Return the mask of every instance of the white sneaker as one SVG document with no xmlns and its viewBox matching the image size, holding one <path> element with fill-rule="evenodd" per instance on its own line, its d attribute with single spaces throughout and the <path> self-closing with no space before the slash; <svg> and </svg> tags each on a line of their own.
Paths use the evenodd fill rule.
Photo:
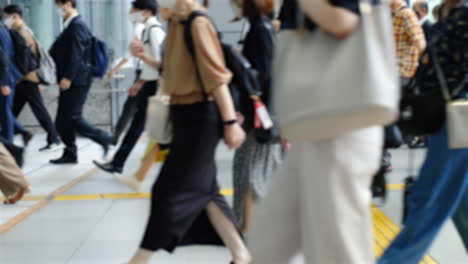
<svg viewBox="0 0 468 264">
<path fill-rule="evenodd" d="M 135 176 L 133 173 L 131 176 L 127 177 L 121 174 L 114 174 L 117 179 L 122 183 L 126 185 L 131 188 L 137 192 L 143 192 L 143 182 L 139 181 Z"/>
</svg>

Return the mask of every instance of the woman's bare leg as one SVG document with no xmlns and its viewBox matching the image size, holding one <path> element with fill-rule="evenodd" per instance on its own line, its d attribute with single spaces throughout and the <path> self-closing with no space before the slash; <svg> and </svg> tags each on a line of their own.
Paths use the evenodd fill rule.
<svg viewBox="0 0 468 264">
<path fill-rule="evenodd" d="M 243 223 L 241 229 L 241 233 L 245 235 L 246 235 L 249 229 L 251 222 L 254 205 L 254 201 L 253 194 L 251 190 L 250 190 L 246 192 L 244 200 L 244 202 Z"/>
<path fill-rule="evenodd" d="M 251 256 L 248 250 L 237 229 L 230 219 L 222 212 L 214 202 L 210 202 L 206 208 L 208 216 L 214 228 L 230 251 L 233 258 L 234 264 L 247 264 L 251 262 Z"/>
<path fill-rule="evenodd" d="M 150 251 L 145 249 L 139 248 L 128 264 L 149 264 L 151 260 L 151 259 L 155 253 L 154 251 Z"/>
<path fill-rule="evenodd" d="M 145 156 L 142 161 L 139 169 L 136 173 L 135 175 L 138 181 L 142 182 L 149 171 L 152 167 L 154 163 L 160 149 L 158 144 L 155 144 L 155 145 Z"/>
</svg>

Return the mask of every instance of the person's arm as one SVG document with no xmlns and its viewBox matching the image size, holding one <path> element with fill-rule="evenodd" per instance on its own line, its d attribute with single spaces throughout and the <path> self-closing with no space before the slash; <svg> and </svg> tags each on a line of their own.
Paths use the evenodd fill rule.
<svg viewBox="0 0 468 264">
<path fill-rule="evenodd" d="M 131 51 L 133 56 L 140 59 L 142 61 L 146 64 L 147 64 L 156 69 L 160 69 L 161 63 L 148 54 L 146 52 L 144 48 L 144 44 L 141 40 L 135 39 L 134 39 L 131 44 Z"/>
<path fill-rule="evenodd" d="M 9 85 L 9 66 L 10 60 L 9 55 L 6 48 L 7 46 L 6 40 L 7 38 L 3 36 L 1 36 L 3 34 L 8 34 L 8 31 L 5 29 L 4 31 L 3 29 L 0 31 L 0 48 L 2 55 L 2 64 L 5 64 L 4 72 L 1 73 L 3 73 L 0 77 L 0 86 L 2 87 L 2 93 L 4 89 L 6 90 L 6 88 L 3 88 Z"/>
<path fill-rule="evenodd" d="M 0 50 L 0 83 L 4 84 L 6 77 L 7 79 L 8 63 L 7 56 L 3 49 L 1 47 Z"/>
<path fill-rule="evenodd" d="M 129 88 L 128 94 L 132 97 L 137 95 L 143 86 L 145 82 L 144 80 L 139 79 Z"/>
<path fill-rule="evenodd" d="M 404 24 L 409 36 L 413 43 L 415 44 L 421 54 L 424 50 L 425 50 L 427 45 L 424 33 L 422 27 L 419 23 L 418 19 L 414 12 L 408 9 L 406 12 L 400 12 L 407 17 L 404 19 L 405 23 Z"/>
<path fill-rule="evenodd" d="M 144 48 L 144 43 L 140 40 L 135 39 L 132 43 L 132 54 L 136 57 L 140 59 L 145 63 L 156 69 L 160 69 L 161 65 L 161 55 L 160 57 L 161 50 L 160 48 L 163 42 L 165 37 L 165 33 L 159 27 L 154 27 L 149 34 L 149 40 L 153 51 L 154 57 L 146 52 Z"/>
<path fill-rule="evenodd" d="M 302 7 L 305 11 L 308 16 L 321 28 L 326 31 L 338 38 L 346 38 L 357 29 L 360 20 L 358 15 L 344 8 L 334 6 L 326 0 L 298 0 Z"/>
<path fill-rule="evenodd" d="M 0 48 L 0 83 L 2 84 L 0 88 L 1 91 L 0 91 L 2 95 L 7 96 L 11 93 L 11 89 L 10 88 L 6 83 L 8 71 L 8 59 L 6 53 L 2 50 L 4 49 Z"/>
<path fill-rule="evenodd" d="M 224 139 L 227 146 L 231 149 L 237 149 L 244 141 L 246 136 L 237 119 L 237 114 L 235 110 L 234 103 L 229 89 L 227 84 L 231 81 L 232 75 L 226 67 L 223 54 L 217 33 L 211 21 L 204 17 L 197 17 L 192 24 L 192 33 L 196 57 L 196 62 L 206 93 L 210 94 L 214 97 L 215 101 L 218 106 L 223 122 L 234 121 L 228 124 L 224 124 Z"/>
<path fill-rule="evenodd" d="M 231 149 L 235 149 L 239 147 L 245 141 L 246 135 L 237 119 L 237 115 L 234 106 L 233 100 L 228 86 L 225 84 L 213 90 L 212 94 L 218 106 L 223 121 L 224 129 L 224 139 L 227 146 Z M 234 121 L 234 123 L 226 124 L 224 123 L 228 121 Z"/>
<path fill-rule="evenodd" d="M 28 46 L 33 52 L 36 55 L 36 57 L 38 52 L 36 43 L 33 37 L 27 30 L 23 29 L 19 30 L 20 35 L 25 39 L 26 43 Z"/>
<path fill-rule="evenodd" d="M 86 48 L 83 41 L 87 38 L 87 33 L 85 29 L 80 25 L 69 25 L 74 28 L 70 28 L 67 36 L 68 40 L 69 47 L 65 47 L 69 50 L 68 62 L 64 64 L 65 68 L 63 72 L 63 77 L 59 84 L 62 90 L 68 90 L 71 86 L 71 84 L 75 77 L 78 73 L 80 62 L 84 58 L 86 58 Z"/>
<path fill-rule="evenodd" d="M 107 73 L 107 75 L 108 79 L 112 79 L 117 72 L 130 60 L 127 58 L 122 58 L 119 63 Z"/>
</svg>

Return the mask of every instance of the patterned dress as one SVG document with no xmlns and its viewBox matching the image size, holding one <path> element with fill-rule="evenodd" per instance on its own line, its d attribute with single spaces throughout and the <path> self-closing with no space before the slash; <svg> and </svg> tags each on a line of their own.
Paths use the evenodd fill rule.
<svg viewBox="0 0 468 264">
<path fill-rule="evenodd" d="M 261 144 L 257 143 L 254 134 L 250 133 L 247 137 L 246 141 L 236 152 L 234 158 L 234 167 L 233 171 L 234 187 L 234 213 L 241 225 L 243 222 L 244 202 L 247 191 L 251 191 L 255 200 L 263 198 L 267 190 L 267 184 L 275 171 L 281 164 L 283 159 L 283 154 L 281 142 L 276 142 L 268 144 Z"/>
</svg>

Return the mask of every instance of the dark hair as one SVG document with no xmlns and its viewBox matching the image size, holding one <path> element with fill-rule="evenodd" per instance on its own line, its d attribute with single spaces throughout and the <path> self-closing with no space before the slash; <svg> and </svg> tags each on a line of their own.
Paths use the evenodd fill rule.
<svg viewBox="0 0 468 264">
<path fill-rule="evenodd" d="M 55 0 L 56 4 L 67 4 L 65 3 L 69 2 L 71 3 L 73 8 L 76 8 L 76 0 Z"/>
<path fill-rule="evenodd" d="M 442 12 L 442 4 L 439 4 L 435 6 L 432 11 L 432 14 L 436 20 L 439 20 Z"/>
<path fill-rule="evenodd" d="M 244 0 L 243 3 L 242 12 L 244 16 L 249 17 L 253 17 L 265 15 L 269 15 L 273 12 L 274 6 L 274 0 Z"/>
<path fill-rule="evenodd" d="M 419 2 L 416 3 L 416 4 L 418 7 L 426 10 L 426 12 L 429 12 L 429 7 L 427 2 L 423 1 Z"/>
<path fill-rule="evenodd" d="M 10 15 L 17 14 L 22 17 L 23 16 L 23 12 L 21 8 L 17 5 L 16 4 L 12 4 L 7 6 L 3 9 L 4 13 Z"/>
<path fill-rule="evenodd" d="M 158 12 L 158 4 L 153 0 L 134 0 L 132 3 L 132 7 L 139 10 L 147 10 L 151 11 L 153 15 L 156 15 Z"/>
</svg>

